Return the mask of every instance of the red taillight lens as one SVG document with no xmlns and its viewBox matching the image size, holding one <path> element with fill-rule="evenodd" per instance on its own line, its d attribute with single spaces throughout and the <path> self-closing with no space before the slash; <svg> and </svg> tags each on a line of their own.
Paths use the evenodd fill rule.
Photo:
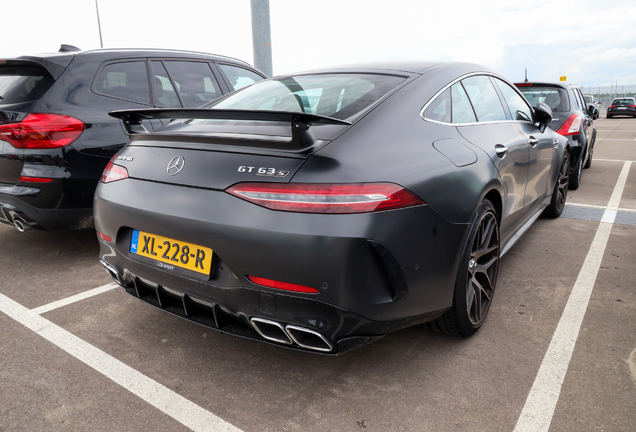
<svg viewBox="0 0 636 432">
<path fill-rule="evenodd" d="M 0 125 L 0 139 L 9 142 L 13 147 L 27 149 L 31 148 L 36 149 L 46 149 L 63 147 L 69 145 L 79 137 L 86 127 L 83 122 L 73 117 L 64 115 L 54 114 L 29 114 L 21 122 L 8 124 Z"/>
<path fill-rule="evenodd" d="M 51 178 L 29 177 L 31 176 L 21 176 L 19 180 L 21 182 L 42 183 L 49 183 L 53 181 L 53 179 Z"/>
<path fill-rule="evenodd" d="M 565 136 L 570 135 L 574 135 L 579 133 L 582 122 L 582 118 L 577 114 L 573 114 L 567 119 L 565 121 L 558 130 L 557 133 Z"/>
<path fill-rule="evenodd" d="M 240 183 L 227 189 L 227 192 L 253 203 L 274 210 L 310 213 L 323 213 L 340 214 L 373 212 L 407 207 L 424 204 L 423 200 L 401 186 L 391 183 L 345 184 L 286 184 L 264 183 Z"/>
<path fill-rule="evenodd" d="M 610 105 L 609 108 L 614 108 L 617 106 L 615 105 Z"/>
<path fill-rule="evenodd" d="M 104 171 L 101 177 L 100 181 L 103 183 L 108 183 L 116 181 L 123 179 L 128 178 L 128 173 L 126 168 L 109 162 Z"/>
<path fill-rule="evenodd" d="M 306 293 L 320 293 L 317 289 L 301 285 L 284 282 L 263 278 L 252 276 L 248 276 L 248 279 L 252 282 L 256 284 L 268 287 L 273 288 L 290 291 Z"/>
<path fill-rule="evenodd" d="M 520 87 L 529 87 L 533 85 L 528 83 L 527 84 L 525 83 L 523 84 L 515 84 L 515 86 Z"/>
</svg>

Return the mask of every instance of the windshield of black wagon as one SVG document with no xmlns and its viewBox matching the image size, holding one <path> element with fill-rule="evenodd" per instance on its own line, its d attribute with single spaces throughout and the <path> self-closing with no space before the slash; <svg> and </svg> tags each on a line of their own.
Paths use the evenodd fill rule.
<svg viewBox="0 0 636 432">
<path fill-rule="evenodd" d="M 405 77 L 375 74 L 321 74 L 286 77 L 265 81 L 255 84 L 212 104 L 208 108 L 250 110 L 301 112 L 322 115 L 341 119 L 345 119 L 358 113 L 374 103 L 404 81 Z"/>
</svg>

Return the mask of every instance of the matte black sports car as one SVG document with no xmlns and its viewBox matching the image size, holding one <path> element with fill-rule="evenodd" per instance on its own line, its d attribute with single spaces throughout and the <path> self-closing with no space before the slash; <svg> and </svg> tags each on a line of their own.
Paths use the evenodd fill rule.
<svg viewBox="0 0 636 432">
<path fill-rule="evenodd" d="M 28 228 L 49 229 L 91 228 L 93 196 L 102 172 L 109 161 L 130 139 L 118 120 L 108 116 L 108 111 L 158 107 L 198 107 L 243 85 L 262 80 L 264 76 L 240 60 L 210 54 L 171 50 L 154 50 L 106 49 L 83 51 L 71 46 L 63 45 L 60 53 L 55 53 L 0 59 L 0 223 L 11 224 L 21 231 Z M 169 120 L 146 120 L 143 126 L 149 130 L 162 127 Z"/>
<path fill-rule="evenodd" d="M 477 331 L 488 313 L 496 286 L 499 259 L 540 215 L 559 217 L 568 191 L 569 156 L 566 138 L 546 128 L 551 120 L 550 108 L 542 104 L 533 109 L 511 83 L 478 65 L 458 63 L 415 63 L 394 65 L 380 64 L 310 72 L 263 81 L 212 103 L 209 109 L 124 111 L 111 113 L 135 131 L 144 119 L 182 118 L 159 131 L 139 134 L 107 166 L 95 196 L 95 224 L 101 244 L 100 260 L 112 277 L 131 294 L 152 305 L 217 330 L 307 351 L 336 354 L 376 339 L 393 330 L 422 323 L 440 331 L 467 336 Z"/>
</svg>

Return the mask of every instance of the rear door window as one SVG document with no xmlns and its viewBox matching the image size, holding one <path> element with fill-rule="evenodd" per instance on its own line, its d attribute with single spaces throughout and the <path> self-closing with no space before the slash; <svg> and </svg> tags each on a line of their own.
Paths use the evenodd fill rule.
<svg viewBox="0 0 636 432">
<path fill-rule="evenodd" d="M 40 66 L 19 66 L 5 65 L 0 67 L 0 105 L 19 103 L 37 100 L 42 97 L 55 81 L 45 68 Z"/>
<path fill-rule="evenodd" d="M 236 90 L 250 85 L 256 82 L 260 81 L 264 79 L 263 77 L 247 69 L 231 65 L 225 64 L 218 64 L 221 70 L 225 75 L 231 87 L 231 89 Z"/>
<path fill-rule="evenodd" d="M 182 106 L 172 83 L 166 70 L 161 61 L 151 61 L 152 66 L 154 86 L 154 99 L 153 101 L 156 106 L 171 108 L 181 108 Z"/>
<path fill-rule="evenodd" d="M 100 72 L 93 88 L 97 92 L 109 96 L 117 98 L 140 103 L 150 105 L 150 89 L 146 65 L 146 61 L 132 61 L 128 62 L 112 63 L 105 66 Z"/>
<path fill-rule="evenodd" d="M 435 98 L 433 102 L 428 106 L 423 115 L 425 119 L 447 123 L 451 123 L 451 90 L 447 88 L 442 94 Z"/>
<path fill-rule="evenodd" d="M 209 64 L 204 62 L 184 61 L 163 61 L 166 67 L 170 76 L 174 82 L 184 107 L 189 108 L 196 108 L 221 96 L 221 91 L 212 71 Z"/>
<path fill-rule="evenodd" d="M 452 109 L 452 123 L 473 123 L 477 121 L 473 108 L 464 88 L 460 82 L 451 87 Z"/>
<path fill-rule="evenodd" d="M 472 76 L 461 81 L 471 101 L 479 122 L 500 121 L 507 120 L 506 115 L 498 95 L 490 79 L 486 76 Z"/>
</svg>

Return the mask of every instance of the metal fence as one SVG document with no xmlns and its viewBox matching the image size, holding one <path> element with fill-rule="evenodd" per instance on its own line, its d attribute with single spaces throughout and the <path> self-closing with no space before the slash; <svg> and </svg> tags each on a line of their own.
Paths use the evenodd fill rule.
<svg viewBox="0 0 636 432">
<path fill-rule="evenodd" d="M 613 99 L 619 97 L 636 97 L 636 85 L 622 85 L 607 86 L 597 86 L 595 87 L 581 86 L 582 94 L 595 96 L 600 102 L 602 107 L 606 108 Z"/>
</svg>

